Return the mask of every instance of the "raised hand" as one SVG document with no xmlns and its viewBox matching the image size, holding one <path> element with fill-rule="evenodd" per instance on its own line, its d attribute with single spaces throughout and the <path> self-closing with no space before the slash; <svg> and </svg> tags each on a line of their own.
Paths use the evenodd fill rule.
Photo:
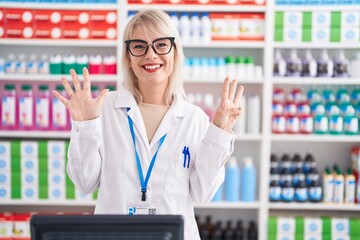
<svg viewBox="0 0 360 240">
<path fill-rule="evenodd" d="M 104 99 L 109 89 L 103 89 L 97 98 L 93 99 L 91 95 L 91 85 L 89 75 L 87 68 L 83 68 L 83 76 L 84 80 L 82 89 L 79 79 L 75 71 L 71 68 L 70 72 L 75 89 L 75 93 L 68 82 L 65 77 L 61 77 L 61 81 L 68 95 L 67 99 L 54 89 L 53 95 L 66 106 L 70 113 L 71 118 L 75 121 L 82 121 L 91 120 L 97 118 L 100 114 Z"/>
<path fill-rule="evenodd" d="M 213 119 L 213 124 L 222 129 L 228 132 L 231 132 L 234 125 L 241 113 L 241 110 L 238 105 L 243 94 L 244 88 L 245 87 L 241 86 L 237 87 L 237 80 L 232 80 L 230 84 L 230 78 L 226 77 L 225 79 L 221 96 L 221 101 Z"/>
</svg>

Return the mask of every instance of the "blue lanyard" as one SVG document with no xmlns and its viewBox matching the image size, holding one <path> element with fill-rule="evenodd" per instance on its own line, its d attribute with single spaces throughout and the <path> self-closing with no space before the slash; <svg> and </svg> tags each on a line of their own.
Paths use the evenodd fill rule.
<svg viewBox="0 0 360 240">
<path fill-rule="evenodd" d="M 128 115 L 128 120 L 131 134 L 134 146 L 137 164 L 139 176 L 141 187 L 142 196 L 141 200 L 144 201 L 146 201 L 146 191 L 148 182 L 154 165 L 158 152 L 164 141 L 166 136 L 166 134 L 164 134 L 160 140 L 160 141 L 159 145 L 152 159 L 146 175 L 145 182 L 144 180 L 140 159 L 136 146 L 135 135 L 133 125 L 133 123 L 130 117 Z"/>
</svg>

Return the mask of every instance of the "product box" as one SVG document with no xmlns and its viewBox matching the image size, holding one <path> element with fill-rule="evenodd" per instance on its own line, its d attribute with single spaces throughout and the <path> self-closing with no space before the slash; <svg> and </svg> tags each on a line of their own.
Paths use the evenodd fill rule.
<svg viewBox="0 0 360 240">
<path fill-rule="evenodd" d="M 6 28 L 5 24 L 4 17 L 6 13 L 5 14 L 6 9 L 0 9 L 0 38 L 4 37 L 5 35 L 5 28 Z"/>
<path fill-rule="evenodd" d="M 314 28 L 316 27 L 312 28 L 312 42 L 330 42 L 330 29 L 324 28 Z"/>
<path fill-rule="evenodd" d="M 24 9 L 16 9 L 8 8 L 10 9 L 6 9 L 6 13 L 4 17 L 4 20 L 6 25 L 5 32 L 4 36 L 8 38 L 32 38 L 34 29 L 33 22 L 33 12 L 32 10 Z"/>
<path fill-rule="evenodd" d="M 345 10 L 341 12 L 341 26 L 344 27 L 355 27 L 359 28 L 360 22 L 360 10 L 355 11 Z"/>
<path fill-rule="evenodd" d="M 47 148 L 48 151 L 47 154 L 49 158 L 54 157 L 63 157 L 67 155 L 65 147 L 65 142 L 63 141 L 48 141 Z"/>
<path fill-rule="evenodd" d="M 239 16 L 239 28 L 240 32 L 239 37 L 240 40 L 263 41 L 265 32 L 264 16 L 263 14 L 259 14 L 253 13 L 255 14 L 249 14 L 241 13 Z"/>
<path fill-rule="evenodd" d="M 305 240 L 323 240 L 323 239 L 322 235 L 312 234 L 305 234 L 304 239 Z"/>
<path fill-rule="evenodd" d="M 1 156 L 0 154 L 0 173 L 1 171 L 10 172 L 11 168 L 11 158 L 7 156 Z"/>
<path fill-rule="evenodd" d="M 302 38 L 302 34 L 301 29 L 300 27 L 295 27 L 289 28 L 285 27 L 284 30 L 284 42 L 301 42 Z"/>
<path fill-rule="evenodd" d="M 49 157 L 48 162 L 48 167 L 49 171 L 65 171 L 65 156 L 61 156 L 57 157 L 58 156 L 51 156 L 53 157 Z"/>
<path fill-rule="evenodd" d="M 341 28 L 341 36 L 340 41 L 343 42 L 360 42 L 360 28 L 358 27 L 345 27 Z"/>
<path fill-rule="evenodd" d="M 332 218 L 331 221 L 331 235 L 334 236 L 342 235 L 343 236 L 348 236 L 350 232 L 349 227 L 349 219 L 347 218 Z"/>
<path fill-rule="evenodd" d="M 31 235 L 30 234 L 30 226 L 29 222 L 30 222 L 31 215 L 27 213 L 25 214 L 19 214 L 15 213 L 14 215 L 13 213 L 12 223 L 13 221 L 12 234 L 12 238 L 13 240 L 20 239 L 18 240 L 30 239 Z"/>
<path fill-rule="evenodd" d="M 240 32 L 239 15 L 238 13 L 210 13 L 210 17 L 212 24 L 212 40 L 239 40 L 240 36 Z"/>
<path fill-rule="evenodd" d="M 302 25 L 303 19 L 303 13 L 300 11 L 287 11 L 285 12 L 284 13 L 284 26 L 287 27 L 301 27 Z"/>
<path fill-rule="evenodd" d="M 330 27 L 331 23 L 331 16 L 330 11 L 313 11 L 312 14 L 312 26 L 315 27 Z"/>
<path fill-rule="evenodd" d="M 34 13 L 34 37 L 37 38 L 41 38 L 58 39 L 61 37 L 62 33 L 62 16 L 60 12 L 51 10 L 35 10 Z"/>
<path fill-rule="evenodd" d="M 304 234 L 307 235 L 320 235 L 321 237 L 322 231 L 322 222 L 321 218 L 310 218 L 306 217 L 304 220 Z"/>
<path fill-rule="evenodd" d="M 9 213 L 0 213 L 0 239 L 8 239 L 8 240 L 12 239 L 12 229 L 13 231 L 12 215 Z M 0 198 L 1 200 L 1 195 Z"/>
<path fill-rule="evenodd" d="M 37 158 L 38 156 L 38 145 L 36 141 L 21 141 L 20 146 L 20 152 L 21 156 L 31 156 Z"/>
<path fill-rule="evenodd" d="M 81 193 L 78 189 L 75 189 L 75 198 L 77 201 L 88 202 L 92 201 L 93 199 L 93 195 L 91 194 L 85 194 Z"/>
<path fill-rule="evenodd" d="M 21 199 L 24 200 L 37 200 L 38 198 L 38 186 L 32 185 L 22 185 L 21 190 Z"/>
<path fill-rule="evenodd" d="M 277 222 L 277 231 L 278 235 L 283 234 L 290 234 L 295 235 L 295 218 L 289 217 L 278 217 Z"/>
<path fill-rule="evenodd" d="M 90 36 L 90 38 L 111 39 L 116 39 L 117 37 L 117 17 L 116 12 L 112 11 L 93 11 L 90 16 L 90 20 L 91 22 L 89 26 Z"/>
</svg>

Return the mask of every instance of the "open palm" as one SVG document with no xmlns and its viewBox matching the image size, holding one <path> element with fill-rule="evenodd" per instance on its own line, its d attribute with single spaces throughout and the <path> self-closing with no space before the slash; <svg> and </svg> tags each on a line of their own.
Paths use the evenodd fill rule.
<svg viewBox="0 0 360 240">
<path fill-rule="evenodd" d="M 75 89 L 75 93 L 64 76 L 60 79 L 68 95 L 69 100 L 63 96 L 55 90 L 53 91 L 53 95 L 66 106 L 70 113 L 71 118 L 75 121 L 82 121 L 91 120 L 97 118 L 100 114 L 104 99 L 109 89 L 103 89 L 97 98 L 93 99 L 91 95 L 91 86 L 89 74 L 87 68 L 83 68 L 83 77 L 84 79 L 83 88 L 82 88 L 78 77 L 75 71 L 71 68 L 70 72 Z"/>
<path fill-rule="evenodd" d="M 222 129 L 228 132 L 231 132 L 234 125 L 241 113 L 241 110 L 238 105 L 243 94 L 244 88 L 245 87 L 241 86 L 237 87 L 237 80 L 232 80 L 230 84 L 230 78 L 226 77 L 225 79 L 221 96 L 221 101 L 217 109 L 213 120 L 213 124 Z"/>
</svg>

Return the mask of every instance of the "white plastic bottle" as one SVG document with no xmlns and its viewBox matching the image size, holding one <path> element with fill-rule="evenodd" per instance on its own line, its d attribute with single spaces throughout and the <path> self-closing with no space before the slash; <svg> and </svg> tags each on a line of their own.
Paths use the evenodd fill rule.
<svg viewBox="0 0 360 240">
<path fill-rule="evenodd" d="M 246 118 L 246 99 L 243 95 L 240 101 L 240 107 L 242 112 L 239 118 L 236 122 L 233 129 L 234 133 L 238 136 L 245 134 Z"/>
<path fill-rule="evenodd" d="M 286 63 L 282 55 L 280 50 L 278 49 L 276 49 L 275 52 L 275 56 L 273 70 L 273 75 L 276 76 L 285 76 L 286 74 Z"/>
<path fill-rule="evenodd" d="M 191 42 L 194 43 L 198 43 L 200 42 L 201 32 L 201 24 L 200 19 L 198 13 L 193 13 L 191 16 L 190 20 L 191 22 Z"/>
<path fill-rule="evenodd" d="M 320 77 L 332 77 L 333 75 L 333 70 L 334 66 L 333 62 L 329 57 L 326 49 L 323 49 L 321 55 L 320 59 L 316 62 L 318 63 L 317 68 L 317 76 Z"/>
<path fill-rule="evenodd" d="M 312 56 L 311 51 L 310 49 L 307 49 L 305 53 L 305 57 L 302 64 L 302 74 L 300 74 L 304 77 L 316 77 L 317 73 L 317 63 Z"/>
<path fill-rule="evenodd" d="M 259 134 L 260 132 L 260 97 L 257 95 L 251 95 L 253 96 L 249 96 L 247 100 L 247 121 L 246 119 L 247 127 L 247 133 L 250 134 Z"/>
<path fill-rule="evenodd" d="M 189 43 L 191 40 L 191 23 L 188 14 L 185 12 L 183 12 L 180 18 L 180 31 L 181 39 L 183 43 Z"/>
<path fill-rule="evenodd" d="M 207 43 L 211 42 L 212 38 L 212 25 L 211 20 L 208 13 L 203 13 L 202 17 L 201 18 L 201 42 L 203 43 Z"/>
<path fill-rule="evenodd" d="M 360 76 L 360 51 L 356 53 L 356 57 L 351 62 L 350 72 L 350 76 L 353 78 L 359 78 Z"/>
<path fill-rule="evenodd" d="M 178 32 L 179 34 L 180 32 L 180 22 L 178 16 L 176 12 L 171 12 L 170 15 L 170 17 L 172 21 Z"/>
</svg>

